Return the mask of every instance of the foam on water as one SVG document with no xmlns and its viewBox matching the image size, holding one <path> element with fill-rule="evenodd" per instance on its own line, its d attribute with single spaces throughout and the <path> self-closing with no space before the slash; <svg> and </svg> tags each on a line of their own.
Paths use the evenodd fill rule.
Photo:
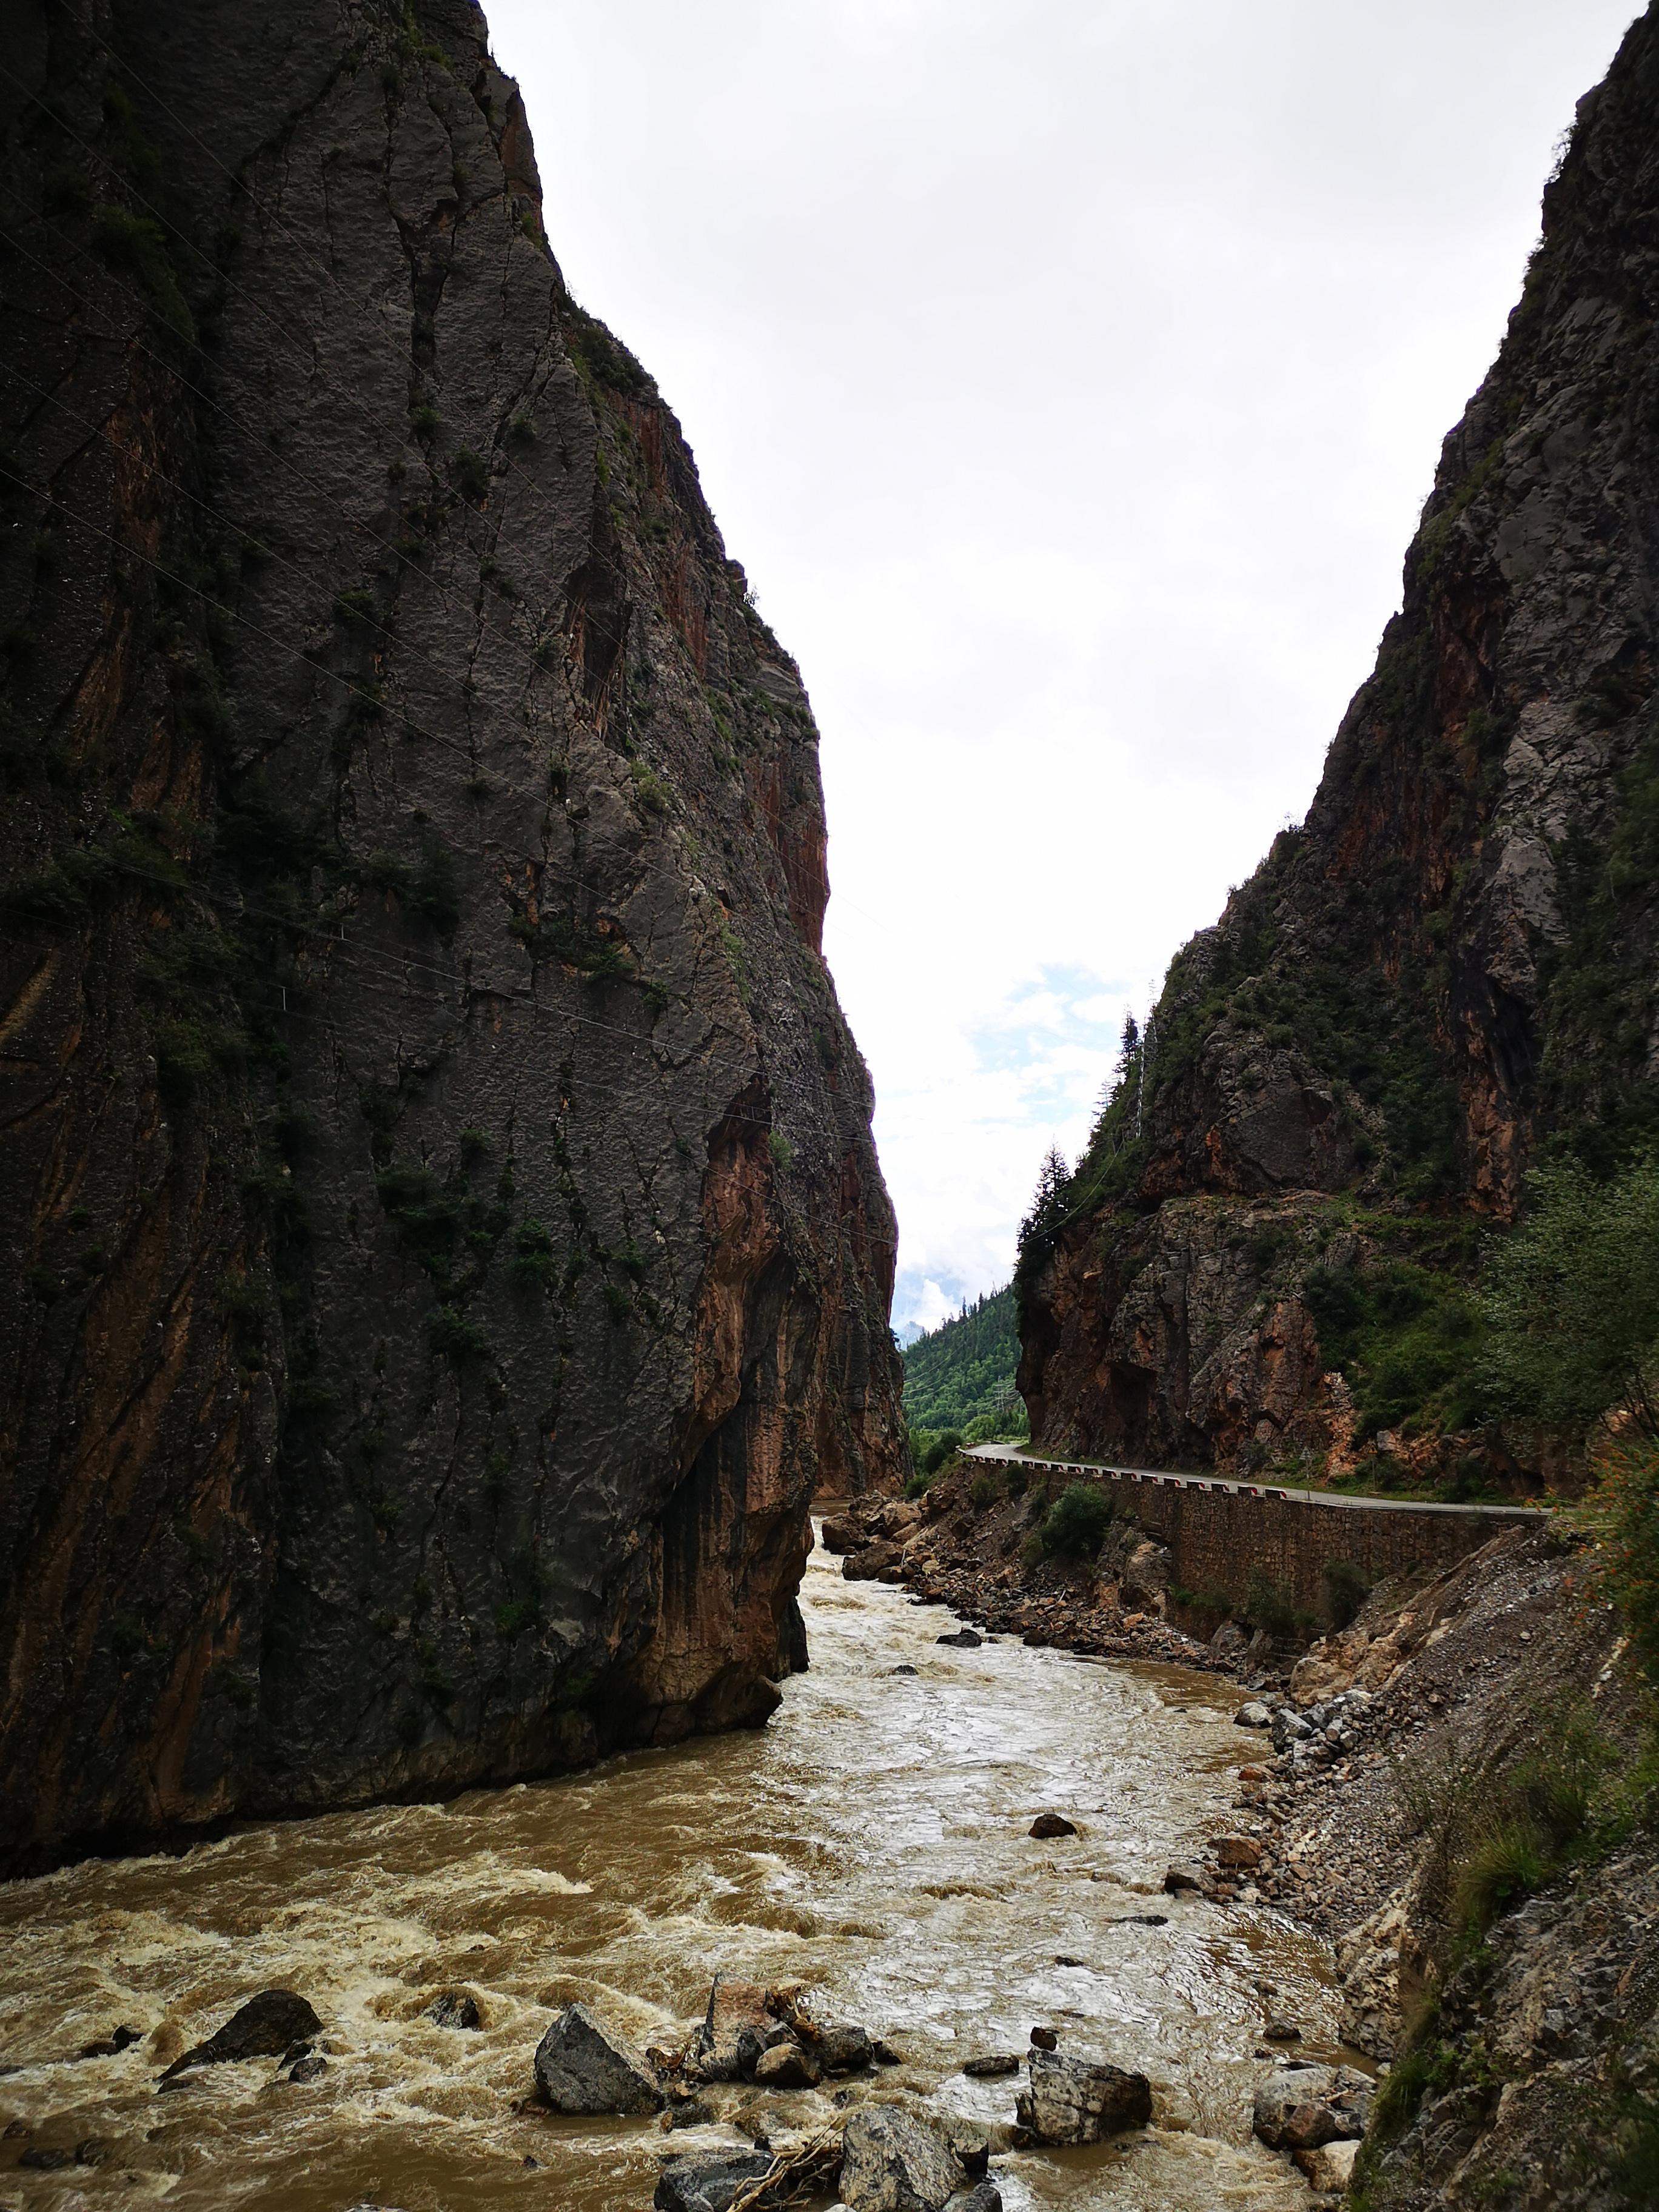
<svg viewBox="0 0 1659 2212">
<path fill-rule="evenodd" d="M 1067 2048 L 1146 2070 L 1157 2087 L 1156 2126 L 1127 2145 L 999 2161 L 1009 2209 L 1291 2212 L 1307 2202 L 1300 2179 L 1248 2130 L 1265 1975 L 1314 2056 L 1335 2048 L 1335 2008 L 1322 1949 L 1273 1916 L 1161 1898 L 1162 1872 L 1217 1829 L 1242 1745 L 1227 1686 L 1168 1669 L 1093 1664 L 1009 1643 L 945 1652 L 933 1641 L 948 1620 L 878 1585 L 846 1583 L 820 1552 L 803 1591 L 813 1661 L 767 1729 L 621 1758 L 578 1778 L 471 1793 L 449 1805 L 386 1807 L 234 1834 L 176 1857 L 92 1863 L 0 1890 L 0 2120 L 30 2125 L 38 2145 L 106 2139 L 106 2163 L 56 2175 L 10 2173 L 22 2136 L 0 2149 L 0 2197 L 50 2212 L 157 2202 L 192 2212 L 260 2205 L 319 2212 L 375 2202 L 416 2211 L 556 2204 L 562 2212 L 641 2212 L 668 2143 L 649 2121 L 569 2121 L 514 2111 L 551 2007 L 582 1997 L 643 2041 L 677 2039 L 717 1970 L 813 1984 L 825 2014 L 859 2019 L 902 2048 L 908 2063 L 856 2093 L 935 2100 L 985 2120 L 1011 2118 L 1015 2082 L 967 2080 L 959 2065 L 979 2051 L 1023 2048 L 1033 2023 L 1059 2026 Z M 158 2097 L 158 2069 L 262 1986 L 297 1989 L 325 2021 L 326 2075 L 304 2087 L 278 2080 L 270 2058 L 212 2069 Z M 479 2033 L 437 2029 L 422 2013 L 446 1987 L 471 1990 L 484 2021 Z M 145 2042 L 112 2057 L 74 2063 L 74 2051 L 123 2023 L 144 2030 Z M 1025 1833 L 1040 1810 L 1064 1810 L 1082 1832 L 1049 1845 Z M 832 2116 L 821 2097 L 771 2100 L 781 2124 Z M 1112 1924 L 1157 1895 L 1166 1927 Z M 672 2148 L 732 2138 L 720 2130 L 676 2133 Z"/>
</svg>

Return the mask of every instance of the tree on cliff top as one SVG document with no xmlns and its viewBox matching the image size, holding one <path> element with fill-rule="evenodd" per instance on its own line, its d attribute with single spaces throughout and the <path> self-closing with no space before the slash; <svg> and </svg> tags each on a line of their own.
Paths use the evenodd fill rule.
<svg viewBox="0 0 1659 2212">
<path fill-rule="evenodd" d="M 1030 1207 L 1020 1225 L 1018 1236 L 1019 1257 L 1017 1273 L 1022 1273 L 1042 1261 L 1054 1234 L 1069 1211 L 1070 1176 L 1065 1158 L 1058 1148 L 1051 1146 L 1043 1160 Z"/>
</svg>

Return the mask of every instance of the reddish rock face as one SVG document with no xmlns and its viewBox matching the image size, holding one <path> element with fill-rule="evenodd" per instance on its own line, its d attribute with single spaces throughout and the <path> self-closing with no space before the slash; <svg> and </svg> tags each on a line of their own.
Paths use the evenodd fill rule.
<svg viewBox="0 0 1659 2212">
<path fill-rule="evenodd" d="M 799 1646 L 793 1603 L 813 1492 L 890 1487 L 901 1469 L 900 1370 L 887 1328 L 896 1232 L 870 1138 L 871 1090 L 820 953 L 827 877 L 814 723 L 799 676 L 727 558 L 675 418 L 633 357 L 572 301 L 547 248 L 524 112 L 467 0 L 418 0 L 408 21 L 195 0 L 121 24 L 113 54 L 62 12 L 25 0 L 9 64 L 58 112 L 0 87 L 0 122 L 32 306 L 4 321 L 3 763 L 0 1215 L 16 1267 L 0 1309 L 0 1638 L 6 1869 L 241 1813 L 295 1811 L 548 1769 L 607 1747 L 763 1719 Z"/>
<path fill-rule="evenodd" d="M 1659 495 L 1659 362 L 1651 310 L 1659 219 L 1659 21 L 1651 9 L 1631 30 L 1606 83 L 1583 101 L 1565 160 L 1544 196 L 1544 236 L 1496 365 L 1449 438 L 1375 670 L 1345 716 L 1304 826 L 1285 833 L 1219 921 L 1177 956 L 1146 1034 L 1073 1181 L 1066 1219 L 1030 1243 L 1022 1266 L 1022 1389 L 1042 1444 L 1200 1464 L 1346 1452 L 1354 1412 L 1302 1292 L 1310 1276 L 1374 1267 L 1390 1250 L 1428 1268 L 1469 1269 L 1479 1228 L 1511 1217 L 1540 1139 L 1605 1167 L 1659 1127 L 1659 916 L 1651 797 L 1659 773 L 1652 696 L 1659 656 L 1654 519 Z M 1442 1225 L 1408 1249 L 1378 1216 Z"/>
</svg>

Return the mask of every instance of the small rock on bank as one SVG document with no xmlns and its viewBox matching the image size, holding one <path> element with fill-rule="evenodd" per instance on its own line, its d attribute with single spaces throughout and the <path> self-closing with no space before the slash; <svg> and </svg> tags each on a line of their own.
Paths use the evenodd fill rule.
<svg viewBox="0 0 1659 2212">
<path fill-rule="evenodd" d="M 1293 2153 L 1294 2161 L 1316 2192 L 1325 2194 L 1346 2191 L 1352 2180 L 1359 2148 L 1358 2141 L 1346 2138 L 1311 2148 L 1305 2148 Z"/>
<path fill-rule="evenodd" d="M 840 2189 L 848 2212 L 940 2212 L 964 2179 L 963 2166 L 945 2135 L 928 2123 L 895 2106 L 872 2106 L 861 2109 L 849 2119 L 844 2130 Z"/>
<path fill-rule="evenodd" d="M 1063 1816 L 1052 1812 L 1039 1814 L 1029 1831 L 1030 1837 L 1038 1839 L 1048 1839 L 1075 1836 L 1079 1832 L 1075 1825 Z"/>
<path fill-rule="evenodd" d="M 607 2031 L 583 2003 L 572 2003 L 557 2014 L 537 2048 L 533 2063 L 537 2083 L 554 2111 L 583 2114 L 652 2112 L 665 2102 L 657 2077 L 647 2063 L 623 2039 Z"/>
<path fill-rule="evenodd" d="M 1283 2068 L 1266 2076 L 1256 2088 L 1254 2103 L 1254 2131 L 1268 2147 L 1295 2151 L 1316 2148 L 1336 2141 L 1359 2139 L 1364 2134 L 1376 2086 L 1364 2075 L 1349 2068 L 1310 2065 Z"/>
<path fill-rule="evenodd" d="M 1055 2146 L 1097 2142 L 1124 2130 L 1147 2125 L 1152 2113 L 1151 2084 L 1145 2074 L 1127 2072 L 1109 2063 L 1087 2062 L 1035 2048 L 1029 2054 L 1030 2085 L 1016 2097 L 1017 2120 L 1037 2143 Z"/>
</svg>

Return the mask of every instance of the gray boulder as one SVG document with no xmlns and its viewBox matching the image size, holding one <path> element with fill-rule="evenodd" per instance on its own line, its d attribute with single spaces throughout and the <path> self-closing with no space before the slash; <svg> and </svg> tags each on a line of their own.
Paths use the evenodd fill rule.
<svg viewBox="0 0 1659 2212">
<path fill-rule="evenodd" d="M 817 2029 L 814 2047 L 815 2055 L 824 2072 L 833 2074 L 860 2072 L 867 2069 L 873 2061 L 873 2048 L 871 2037 L 862 2027 L 854 2023 L 829 2023 Z"/>
<path fill-rule="evenodd" d="M 580 2114 L 642 2113 L 658 2110 L 665 2100 L 658 2078 L 645 2059 L 623 2039 L 604 2027 L 585 2005 L 573 2002 L 557 2015 L 538 2044 L 534 2058 L 535 2081 L 554 2111 Z"/>
<path fill-rule="evenodd" d="M 163 2087 L 186 2070 L 217 2063 L 238 2062 L 258 2056 L 281 2056 L 291 2044 L 321 2033 L 321 2024 L 309 2003 L 293 1991 L 277 1989 L 262 1991 L 245 2002 L 210 2038 L 185 2052 L 161 2076 Z"/>
<path fill-rule="evenodd" d="M 963 2166 L 942 2130 L 895 2106 L 865 2107 L 848 2120 L 843 2136 L 840 2193 L 849 2212 L 940 2212 L 964 2180 Z"/>
<path fill-rule="evenodd" d="M 988 2179 L 982 2179 L 964 2193 L 954 2197 L 948 2207 L 948 2212 L 1003 2212 L 1003 2198 L 996 2185 Z"/>
<path fill-rule="evenodd" d="M 653 2212 L 728 2212 L 734 2196 L 769 2174 L 774 2163 L 770 2152 L 721 2150 L 686 2154 L 669 2159 L 662 2167 L 653 2197 Z"/>
<path fill-rule="evenodd" d="M 1268 2147 L 1290 2150 L 1311 2149 L 1335 2141 L 1359 2139 L 1364 2135 L 1376 2085 L 1354 2069 L 1310 2064 L 1278 2069 L 1258 2085 L 1254 2099 L 1254 2132 Z"/>
<path fill-rule="evenodd" d="M 1273 1720 L 1272 1711 L 1259 1700 L 1251 1700 L 1242 1705 L 1234 1715 L 1234 1725 L 1252 1729 L 1266 1729 L 1271 1727 Z"/>
<path fill-rule="evenodd" d="M 1095 2142 L 1149 2123 L 1152 2109 L 1151 2085 L 1145 2074 L 1126 2071 L 1109 2063 L 1088 2062 L 1034 2048 L 1029 2054 L 1030 2084 L 1015 2100 L 1018 2121 L 1038 2143 L 1055 2146 Z"/>
<path fill-rule="evenodd" d="M 754 2068 L 754 2079 L 759 2087 L 783 2089 L 815 2087 L 822 2077 L 820 2064 L 795 2039 L 787 2037 L 762 2052 Z"/>
</svg>

